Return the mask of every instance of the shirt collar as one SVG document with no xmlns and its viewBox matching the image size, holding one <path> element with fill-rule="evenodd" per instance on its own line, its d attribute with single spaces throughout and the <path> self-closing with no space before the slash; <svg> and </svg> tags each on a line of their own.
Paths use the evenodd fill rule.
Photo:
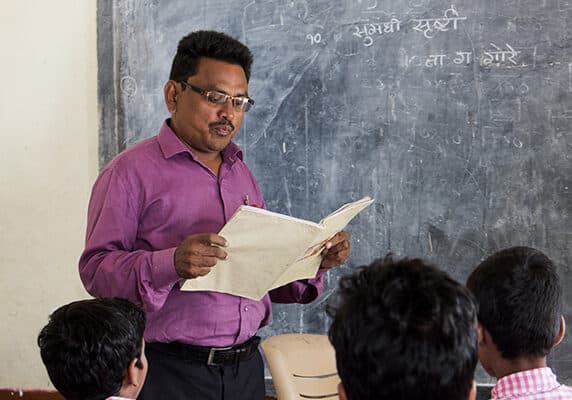
<svg viewBox="0 0 572 400">
<path fill-rule="evenodd" d="M 508 397 L 513 398 L 537 393 L 541 393 L 551 391 L 561 386 L 558 382 L 556 376 L 549 367 L 535 369 L 518 372 L 501 378 L 496 384 L 492 390 L 491 395 L 492 399 L 498 399 Z"/>
<path fill-rule="evenodd" d="M 183 141 L 182 142 L 170 127 L 167 119 L 163 123 L 158 135 L 158 142 L 165 158 L 170 158 L 177 154 L 186 153 L 190 154 L 193 160 L 197 161 L 196 157 Z M 222 153 L 223 161 L 233 163 L 238 159 L 243 160 L 243 153 L 239 146 L 232 141 L 223 149 Z"/>
</svg>

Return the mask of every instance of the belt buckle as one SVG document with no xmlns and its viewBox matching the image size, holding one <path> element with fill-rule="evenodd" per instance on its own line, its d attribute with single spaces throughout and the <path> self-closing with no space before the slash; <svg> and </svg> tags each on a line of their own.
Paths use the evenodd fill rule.
<svg viewBox="0 0 572 400">
<path fill-rule="evenodd" d="M 220 348 L 211 347 L 209 351 L 209 354 L 207 360 L 207 366 L 217 366 L 221 365 L 221 364 L 213 362 L 216 352 L 219 351 L 232 349 L 232 346 L 228 347 Z"/>
</svg>

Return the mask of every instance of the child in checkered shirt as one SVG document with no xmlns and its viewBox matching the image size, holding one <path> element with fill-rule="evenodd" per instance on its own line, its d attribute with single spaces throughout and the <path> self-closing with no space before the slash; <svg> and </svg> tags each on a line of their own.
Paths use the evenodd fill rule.
<svg viewBox="0 0 572 400">
<path fill-rule="evenodd" d="M 527 247 L 514 247 L 499 251 L 482 262 L 469 276 L 467 285 L 476 297 L 479 306 L 478 315 L 479 359 L 486 372 L 498 380 L 491 393 L 491 398 L 496 400 L 515 399 L 537 400 L 544 399 L 572 399 L 572 388 L 559 383 L 555 374 L 547 365 L 546 358 L 551 349 L 562 341 L 565 331 L 565 322 L 562 314 L 563 302 L 562 287 L 555 267 L 550 259 L 540 251 Z"/>
</svg>

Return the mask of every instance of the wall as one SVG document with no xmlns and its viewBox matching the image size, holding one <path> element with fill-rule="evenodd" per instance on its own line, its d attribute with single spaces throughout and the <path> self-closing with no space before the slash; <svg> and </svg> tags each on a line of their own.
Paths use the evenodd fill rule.
<svg viewBox="0 0 572 400">
<path fill-rule="evenodd" d="M 61 304 L 87 296 L 80 283 L 77 271 L 77 259 L 82 249 L 85 224 L 85 214 L 91 185 L 97 173 L 97 120 L 96 1 L 60 0 L 56 2 L 20 0 L 16 2 L 3 2 L 0 17 L 0 47 L 3 51 L 0 74 L 0 130 L 2 137 L 0 148 L 0 318 L 0 388 L 52 388 L 39 357 L 36 341 L 37 332 L 45 323 L 50 312 Z"/>
</svg>

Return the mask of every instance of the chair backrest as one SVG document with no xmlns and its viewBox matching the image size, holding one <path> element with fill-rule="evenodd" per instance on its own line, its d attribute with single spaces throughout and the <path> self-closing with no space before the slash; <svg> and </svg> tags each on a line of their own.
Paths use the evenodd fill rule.
<svg viewBox="0 0 572 400">
<path fill-rule="evenodd" d="M 282 334 L 267 338 L 260 344 L 263 350 L 271 372 L 273 384 L 275 388 L 278 400 L 301 400 L 314 399 L 331 400 L 338 399 L 337 386 L 340 381 L 336 369 L 335 352 L 326 335 L 308 334 Z"/>
</svg>

